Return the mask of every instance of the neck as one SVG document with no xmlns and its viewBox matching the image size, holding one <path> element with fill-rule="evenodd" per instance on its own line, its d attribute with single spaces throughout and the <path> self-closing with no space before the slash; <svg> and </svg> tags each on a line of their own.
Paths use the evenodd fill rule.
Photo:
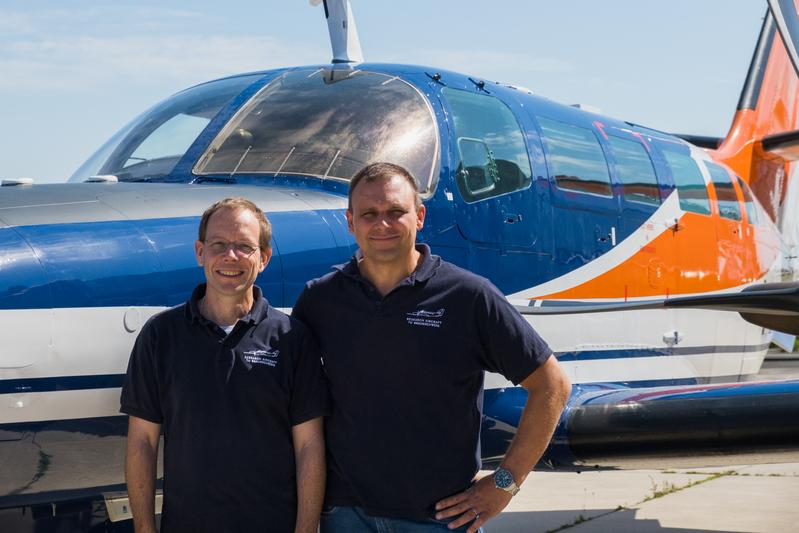
<svg viewBox="0 0 799 533">
<path fill-rule="evenodd" d="M 242 297 L 229 297 L 207 293 L 201 301 L 199 306 L 201 314 L 207 319 L 223 327 L 233 325 L 241 318 L 245 316 L 252 308 L 254 300 L 252 290 L 248 290 Z"/>
<path fill-rule="evenodd" d="M 382 262 L 371 260 L 365 256 L 358 264 L 359 270 L 363 276 L 371 282 L 382 296 L 386 295 L 398 285 L 402 280 L 406 278 L 416 269 L 421 258 L 421 253 L 414 248 L 406 259 L 401 262 L 396 261 L 388 262 Z"/>
</svg>

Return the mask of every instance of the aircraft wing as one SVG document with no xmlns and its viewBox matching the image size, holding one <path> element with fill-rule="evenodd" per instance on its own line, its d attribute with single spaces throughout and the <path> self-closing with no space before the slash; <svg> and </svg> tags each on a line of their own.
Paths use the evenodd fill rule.
<svg viewBox="0 0 799 533">
<path fill-rule="evenodd" d="M 706 466 L 724 461 L 726 456 L 753 453 L 757 462 L 772 462 L 777 453 L 781 462 L 799 460 L 799 380 L 773 381 L 638 388 L 629 388 L 617 385 L 576 385 L 543 462 L 551 467 L 585 467 L 640 468 Z M 490 390 L 486 398 L 483 434 L 483 452 L 486 459 L 498 458 L 505 450 L 517 426 L 527 392 L 520 388 Z"/>
</svg>

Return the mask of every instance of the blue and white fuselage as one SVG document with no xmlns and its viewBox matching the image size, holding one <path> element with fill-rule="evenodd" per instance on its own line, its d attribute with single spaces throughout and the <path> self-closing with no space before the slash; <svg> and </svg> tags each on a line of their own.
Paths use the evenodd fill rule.
<svg viewBox="0 0 799 533">
<path fill-rule="evenodd" d="M 558 296 L 621 268 L 637 268 L 641 255 L 683 227 L 725 228 L 707 156 L 676 137 L 554 103 L 519 89 L 425 67 L 370 64 L 336 70 L 327 65 L 247 74 L 196 86 L 159 104 L 117 134 L 65 184 L 3 187 L 0 191 L 0 454 L 0 508 L 90 492 L 119 485 L 125 420 L 118 415 L 120 388 L 133 342 L 142 324 L 153 314 L 185 301 L 203 276 L 192 253 L 200 215 L 214 200 L 244 195 L 265 210 L 274 228 L 273 258 L 257 282 L 272 305 L 289 309 L 307 281 L 346 261 L 356 249 L 344 217 L 348 179 L 365 163 L 386 159 L 409 168 L 419 183 L 428 216 L 419 238 L 445 259 L 489 278 L 514 301 L 542 305 L 581 299 Z M 534 318 L 534 326 L 552 346 L 574 384 L 645 387 L 735 379 L 758 372 L 770 333 L 729 313 L 696 310 L 631 312 Z M 691 275 L 718 281 L 711 290 L 735 290 L 769 276 L 781 265 L 779 245 L 763 236 L 774 227 L 763 213 L 758 224 L 745 213 L 735 222 L 762 254 L 737 258 L 759 266 L 731 285 L 720 267 L 695 263 Z M 609 300 L 692 292 L 698 284 L 675 277 L 676 256 L 654 257 L 641 267 L 648 289 L 603 298 Z M 518 391 L 500 376 L 487 375 L 486 415 L 512 427 Z M 650 165 L 649 177 L 633 183 L 624 180 L 623 152 L 633 163 Z M 680 164 L 695 164 L 695 181 L 686 186 L 673 174 Z M 744 188 L 729 178 L 740 216 L 749 209 Z M 706 214 L 691 211 L 697 198 L 709 206 Z M 75 479 L 80 469 L 89 471 L 85 479 Z"/>
</svg>

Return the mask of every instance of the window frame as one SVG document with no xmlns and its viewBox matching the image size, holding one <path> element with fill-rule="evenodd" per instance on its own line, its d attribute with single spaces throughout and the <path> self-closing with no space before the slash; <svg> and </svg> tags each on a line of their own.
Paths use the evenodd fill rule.
<svg viewBox="0 0 799 533">
<path fill-rule="evenodd" d="M 678 144 L 673 141 L 660 139 L 658 149 L 659 149 L 664 167 L 668 170 L 674 189 L 678 195 L 680 209 L 685 212 L 708 217 L 713 217 L 713 202 L 709 192 L 709 181 L 703 172 L 696 159 L 692 156 L 690 149 L 687 145 Z M 683 196 L 680 192 L 681 188 L 675 176 L 674 168 L 667 157 L 669 153 L 686 158 L 691 161 L 702 181 L 705 197 L 707 201 L 707 212 L 698 211 L 691 209 L 685 209 Z M 691 198 L 685 198 L 686 201 Z"/>
<path fill-rule="evenodd" d="M 540 140 L 543 148 L 548 172 L 553 188 L 558 194 L 571 199 L 582 198 L 589 202 L 598 200 L 615 202 L 618 198 L 615 190 L 616 184 L 609 162 L 607 151 L 594 128 L 557 119 L 541 114 L 534 114 L 533 118 L 539 131 Z M 587 191 L 559 186 L 557 177 L 553 163 L 553 156 L 559 155 L 552 151 L 542 124 L 541 119 L 559 124 L 569 128 L 573 128 L 589 132 L 595 141 L 604 162 L 604 167 L 606 171 L 609 195 L 594 193 Z M 589 180 L 578 180 L 587 182 Z"/>
<path fill-rule="evenodd" d="M 734 181 L 728 171 L 723 167 L 715 162 L 704 160 L 703 162 L 708 174 L 716 196 L 716 207 L 720 218 L 738 223 L 743 222 L 742 205 L 742 198 L 735 186 Z M 719 193 L 720 188 L 715 178 L 713 169 L 716 169 L 726 177 L 736 199 L 735 206 L 737 213 L 737 218 L 728 216 L 722 208 L 722 200 Z M 725 202 L 729 202 L 729 200 L 723 200 Z"/>
<path fill-rule="evenodd" d="M 635 135 L 616 129 L 606 132 L 606 136 L 605 141 L 608 146 L 608 160 L 612 167 L 612 173 L 619 188 L 619 198 L 626 206 L 634 206 L 640 209 L 657 209 L 662 205 L 663 201 L 662 191 L 664 185 L 662 179 L 658 174 L 655 161 L 651 148 L 644 143 L 639 135 Z M 619 170 L 620 165 L 615 148 L 611 139 L 632 144 L 639 147 L 646 157 L 652 172 L 656 194 L 652 202 L 638 200 L 626 194 L 625 189 L 628 184 L 622 179 L 622 174 Z"/>
<path fill-rule="evenodd" d="M 518 115 L 507 101 L 494 95 L 475 92 L 459 87 L 446 86 L 440 90 L 440 100 L 450 116 L 449 120 L 450 126 L 451 142 L 455 159 L 451 161 L 452 176 L 455 188 L 464 203 L 471 204 L 497 198 L 530 190 L 535 179 L 533 160 L 530 153 L 529 138 L 528 133 Z M 461 155 L 460 140 L 481 141 L 486 145 L 493 161 L 497 161 L 491 146 L 486 137 L 474 137 L 471 131 L 466 135 L 459 135 L 455 128 L 455 111 L 447 95 L 449 92 L 461 93 L 468 98 L 490 98 L 492 102 L 496 102 L 497 107 L 502 106 L 513 120 L 516 127 L 514 131 L 518 133 L 518 139 L 523 149 L 524 159 L 527 163 L 527 169 L 517 166 L 524 179 L 521 180 L 521 186 L 508 190 L 502 190 L 496 187 L 496 183 L 500 183 L 503 177 L 499 175 L 494 187 L 471 191 L 461 179 L 459 168 L 463 162 Z M 475 193 L 496 191 L 500 190 L 495 194 L 474 197 Z M 518 160 L 514 160 L 510 163 L 514 163 Z M 464 190 L 470 195 L 464 194 Z M 523 153 L 519 152 L 517 156 Z"/>
</svg>

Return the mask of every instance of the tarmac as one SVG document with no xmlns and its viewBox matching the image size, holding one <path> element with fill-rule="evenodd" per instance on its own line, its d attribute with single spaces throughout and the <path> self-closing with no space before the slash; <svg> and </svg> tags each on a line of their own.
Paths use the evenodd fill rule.
<svg viewBox="0 0 799 533">
<path fill-rule="evenodd" d="M 799 532 L 799 463 L 780 463 L 671 470 L 606 470 L 577 473 L 536 471 L 528 476 L 520 491 L 503 513 L 486 524 L 485 533 L 547 532 L 566 531 L 570 533 L 608 532 L 625 533 L 667 532 L 671 533 L 742 532 Z"/>
<path fill-rule="evenodd" d="M 485 533 L 538 533 L 564 531 L 571 533 L 649 533 L 707 533 L 712 532 L 739 533 L 799 533 L 799 463 L 795 454 L 778 455 L 740 455 L 714 459 L 714 467 L 660 468 L 626 470 L 614 469 L 577 472 L 533 471 L 504 512 L 487 523 Z M 754 380 L 799 379 L 799 354 L 780 354 L 768 359 Z M 696 457 L 695 462 L 700 465 L 704 459 Z"/>
</svg>

